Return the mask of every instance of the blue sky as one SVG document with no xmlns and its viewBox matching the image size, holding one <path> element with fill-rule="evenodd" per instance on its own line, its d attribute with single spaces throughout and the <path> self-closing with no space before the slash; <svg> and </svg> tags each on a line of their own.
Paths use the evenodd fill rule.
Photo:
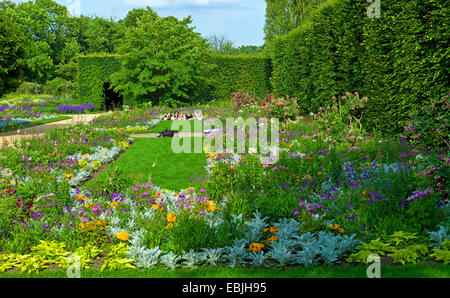
<svg viewBox="0 0 450 298">
<path fill-rule="evenodd" d="M 264 34 L 263 30 L 264 26 L 266 5 L 264 0 L 53 0 L 56 2 L 64 5 L 69 6 L 76 1 L 80 1 L 81 14 L 86 15 L 94 15 L 106 18 L 121 19 L 125 17 L 128 11 L 134 8 L 144 8 L 148 5 L 162 17 L 171 15 L 181 19 L 191 14 L 193 20 L 192 25 L 196 27 L 196 31 L 207 37 L 213 34 L 220 34 L 232 41 L 238 46 L 243 45 L 262 45 L 264 42 Z M 29 2 L 22 0 L 16 0 L 13 2 Z"/>
</svg>

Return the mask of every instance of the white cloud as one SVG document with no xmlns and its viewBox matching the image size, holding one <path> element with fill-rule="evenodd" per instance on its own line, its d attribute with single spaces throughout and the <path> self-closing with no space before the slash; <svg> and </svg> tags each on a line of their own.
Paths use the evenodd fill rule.
<svg viewBox="0 0 450 298">
<path fill-rule="evenodd" d="M 243 3 L 243 0 L 125 0 L 125 4 L 130 7 L 143 6 L 149 6 L 152 8 L 178 8 L 193 7 L 197 7 L 202 8 L 200 7 L 208 8 L 221 7 L 225 8 L 230 7 L 234 7 L 238 6 Z"/>
</svg>

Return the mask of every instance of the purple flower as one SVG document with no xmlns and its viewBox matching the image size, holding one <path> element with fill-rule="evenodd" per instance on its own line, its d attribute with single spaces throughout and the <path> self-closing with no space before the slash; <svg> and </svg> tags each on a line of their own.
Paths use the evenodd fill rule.
<svg viewBox="0 0 450 298">
<path fill-rule="evenodd" d="M 310 204 L 309 205 L 308 204 L 306 208 L 307 210 L 308 211 L 313 211 L 314 210 L 314 206 Z"/>
<path fill-rule="evenodd" d="M 422 197 L 432 192 L 429 190 L 422 191 L 418 190 L 417 190 L 415 191 L 414 191 L 412 196 L 408 197 L 407 200 L 408 201 L 412 200 L 418 197 Z"/>
<path fill-rule="evenodd" d="M 299 214 L 300 212 L 297 210 L 293 210 L 292 212 L 292 216 L 295 216 Z"/>
</svg>

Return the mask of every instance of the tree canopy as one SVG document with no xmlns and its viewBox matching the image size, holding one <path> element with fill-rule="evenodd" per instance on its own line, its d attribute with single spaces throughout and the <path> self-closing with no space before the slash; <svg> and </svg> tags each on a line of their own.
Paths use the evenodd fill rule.
<svg viewBox="0 0 450 298">
<path fill-rule="evenodd" d="M 136 26 L 127 27 L 123 43 L 118 49 L 123 58 L 122 69 L 113 75 L 112 82 L 116 90 L 125 96 L 129 96 L 137 102 L 151 101 L 156 104 L 176 105 L 194 100 L 197 92 L 203 86 L 207 86 L 208 78 L 204 75 L 211 66 L 206 59 L 208 44 L 199 34 L 193 31 L 195 27 L 190 27 L 191 17 L 179 20 L 174 17 L 161 18 L 149 7 L 145 13 L 141 13 L 136 22 Z"/>
<path fill-rule="evenodd" d="M 5 13 L 3 7 L 0 7 L 0 96 L 16 88 L 20 84 L 23 74 L 22 69 L 24 61 L 25 53 L 22 47 L 24 41 L 20 33 Z"/>
</svg>

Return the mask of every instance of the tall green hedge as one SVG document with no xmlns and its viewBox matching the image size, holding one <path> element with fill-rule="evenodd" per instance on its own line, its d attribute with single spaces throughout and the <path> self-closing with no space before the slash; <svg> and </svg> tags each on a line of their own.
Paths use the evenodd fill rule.
<svg viewBox="0 0 450 298">
<path fill-rule="evenodd" d="M 96 105 L 96 107 L 102 108 L 104 104 L 104 92 L 103 87 L 105 82 L 110 82 L 110 75 L 120 70 L 121 66 L 121 60 L 119 55 L 114 55 L 94 54 L 96 55 L 82 56 L 78 57 L 78 92 L 77 97 L 79 103 L 91 103 Z M 129 104 L 125 98 L 124 99 L 124 104 Z"/>
<path fill-rule="evenodd" d="M 370 99 L 369 112 L 366 117 L 372 128 L 388 132 L 395 132 L 401 128 L 410 112 L 425 104 L 439 99 L 449 91 L 448 77 L 449 57 L 448 40 L 450 40 L 448 27 L 449 13 L 448 1 L 442 0 L 427 1 L 423 0 L 381 0 L 381 18 L 368 18 L 367 11 L 370 3 L 357 0 L 331 0 L 314 11 L 307 22 L 274 42 L 272 83 L 274 92 L 298 97 L 305 114 L 315 110 L 320 106 L 329 101 L 332 96 L 337 96 L 356 91 Z"/>
<path fill-rule="evenodd" d="M 209 88 L 206 90 L 199 90 L 200 96 L 192 102 L 205 102 L 216 99 L 218 100 L 229 99 L 231 93 L 239 90 L 244 89 L 253 95 L 262 97 L 268 94 L 271 90 L 270 84 L 271 66 L 271 62 L 269 58 L 252 55 L 235 56 L 219 54 L 210 54 L 209 59 L 210 63 L 216 66 L 212 72 L 207 74 L 210 80 Z M 110 81 L 110 75 L 121 70 L 121 60 L 119 55 L 109 55 L 95 54 L 97 55 L 82 56 L 78 58 L 78 92 L 77 96 L 80 103 L 92 103 L 99 107 L 102 107 L 104 98 L 103 91 L 103 84 Z M 124 104 L 133 105 L 130 99 L 124 98 Z"/>
<path fill-rule="evenodd" d="M 251 55 L 234 56 L 221 54 L 210 54 L 210 62 L 217 66 L 209 75 L 211 80 L 210 89 L 203 94 L 203 100 L 215 100 L 229 99 L 232 92 L 244 89 L 252 95 L 262 97 L 267 95 L 271 91 L 270 78 L 272 68 L 270 59 L 266 57 Z"/>
</svg>

